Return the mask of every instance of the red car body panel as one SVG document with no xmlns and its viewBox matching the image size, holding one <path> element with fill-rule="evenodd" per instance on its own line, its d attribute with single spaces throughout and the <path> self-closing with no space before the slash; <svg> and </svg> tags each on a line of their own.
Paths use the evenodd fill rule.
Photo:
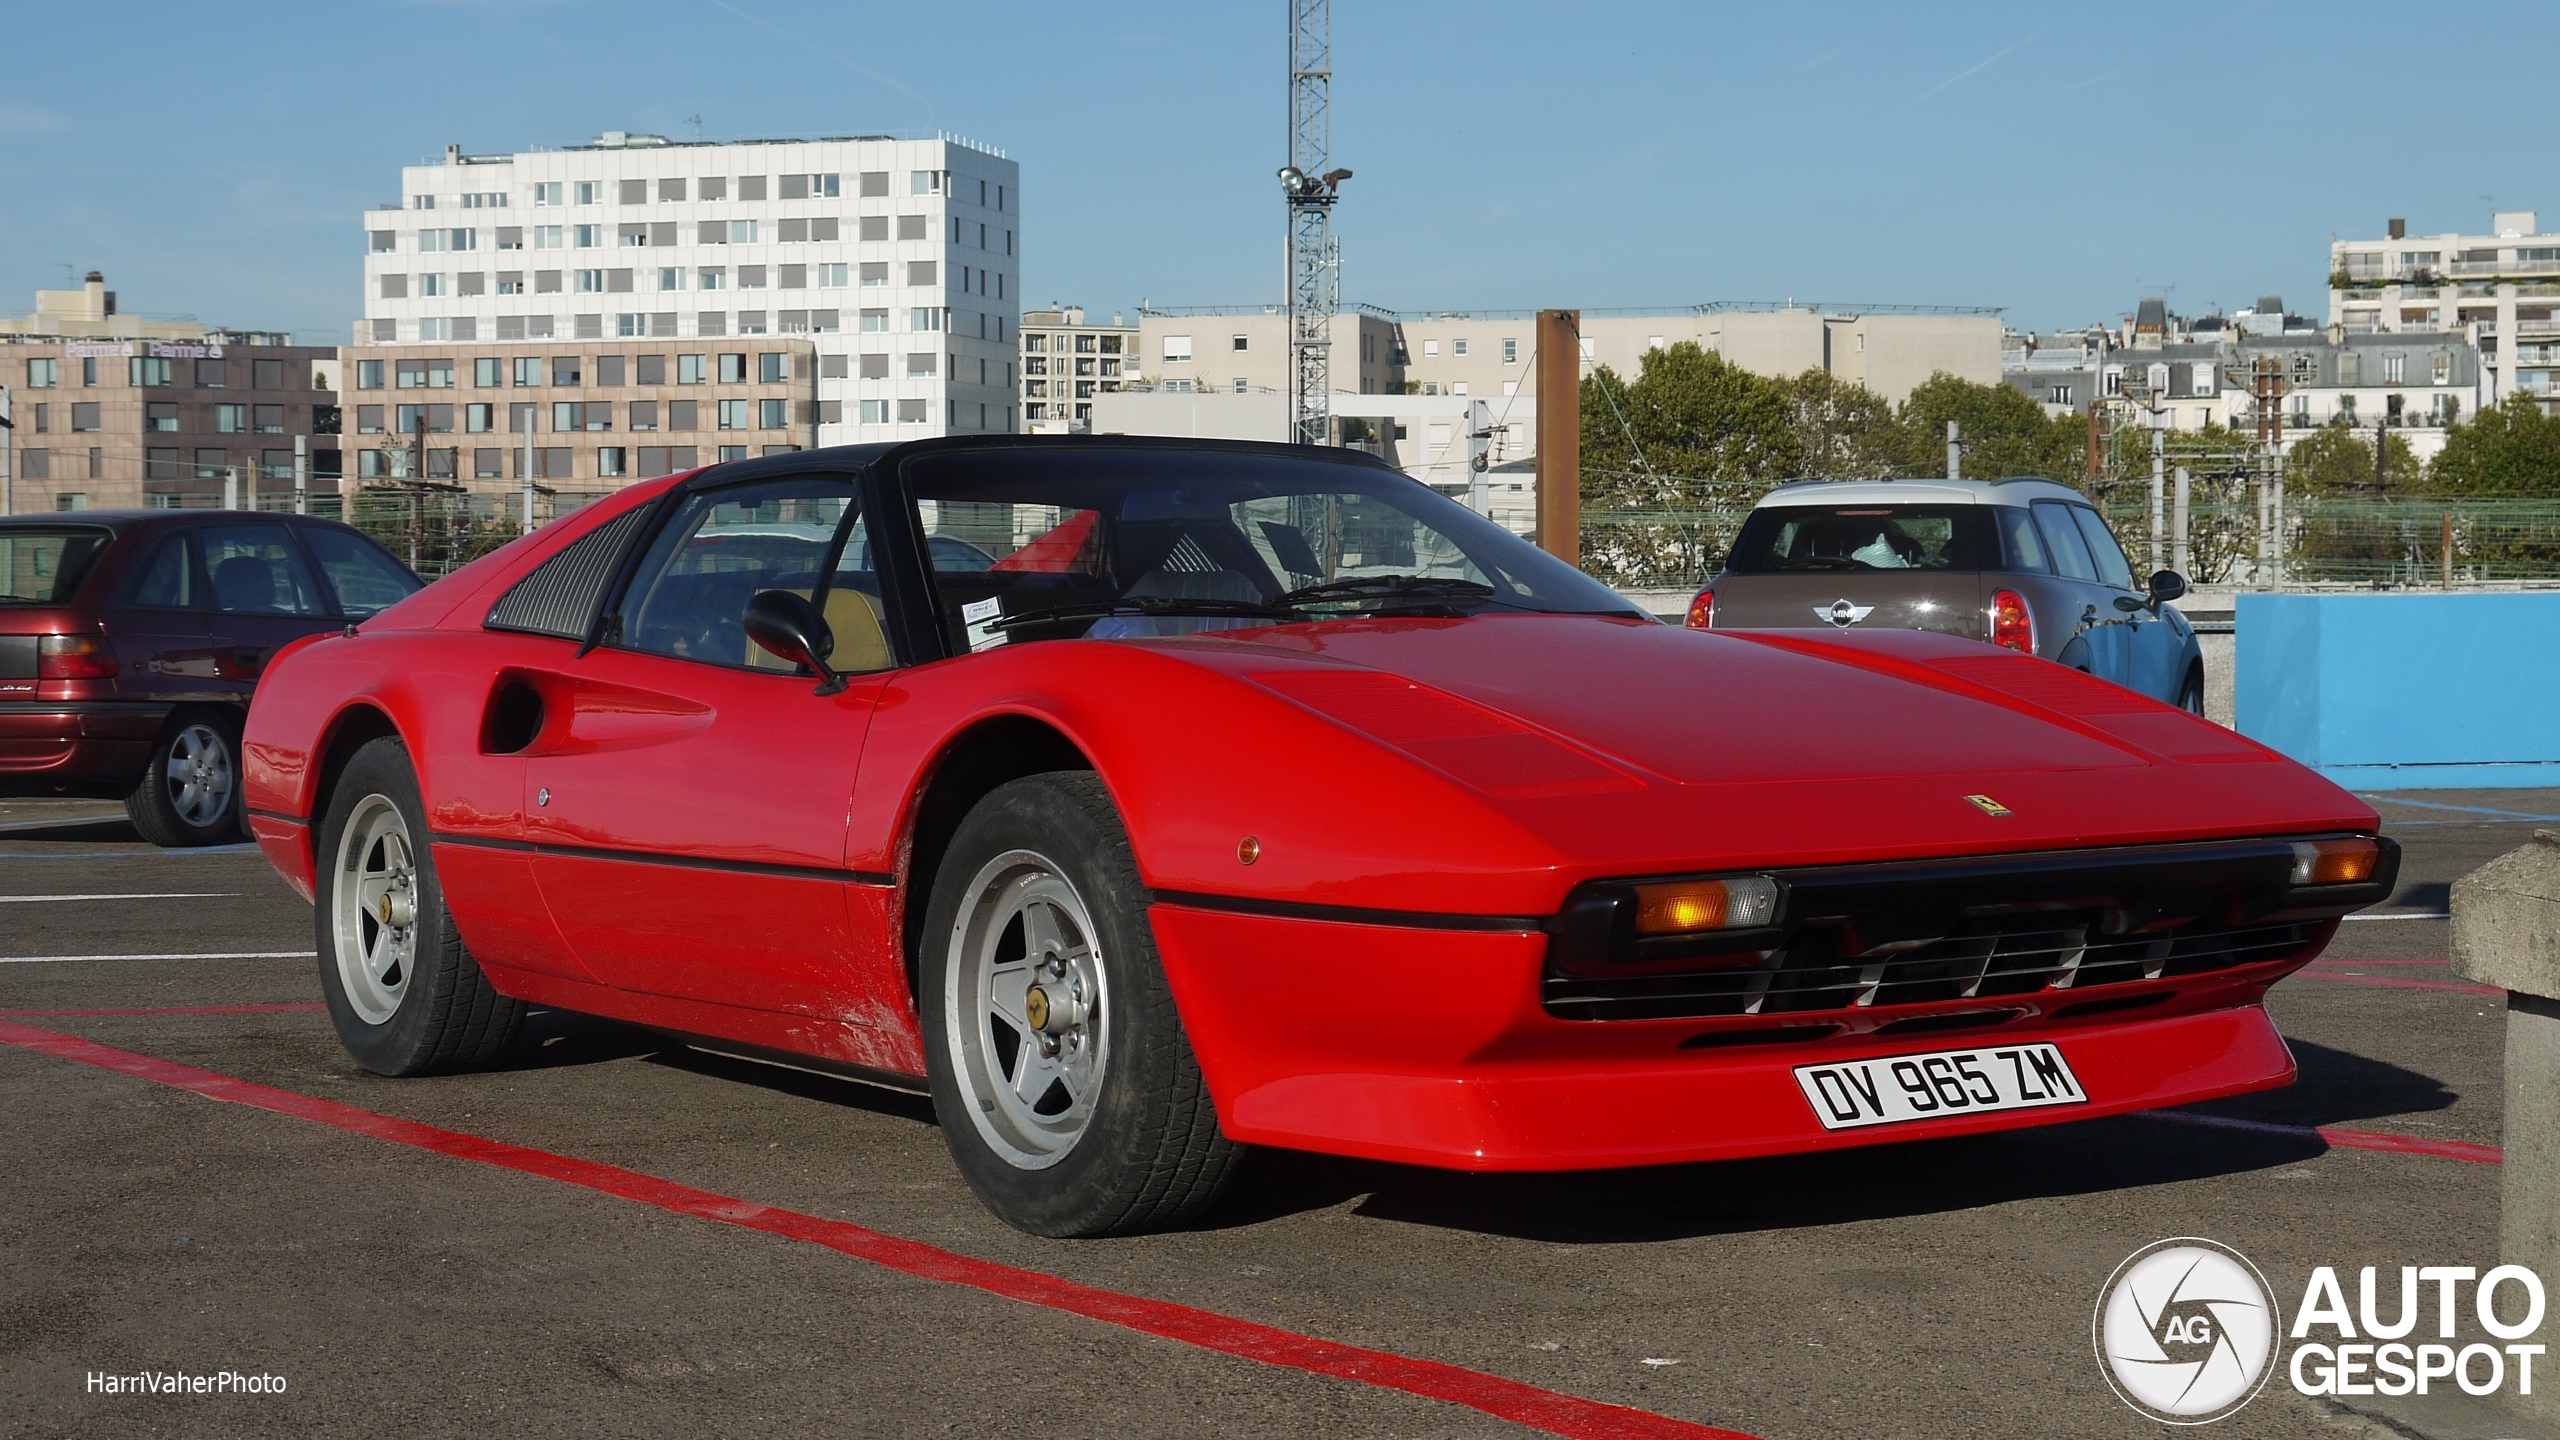
<svg viewBox="0 0 2560 1440">
<path fill-rule="evenodd" d="M 2219 727 L 2031 658 L 1924 633 L 1696 632 L 1629 618 L 1530 614 L 1332 621 L 1171 638 L 1026 643 L 865 676 L 830 698 L 788 673 L 724 669 L 480 628 L 508 585 L 582 535 L 688 477 L 639 485 L 471 565 L 343 636 L 304 640 L 273 659 L 249 721 L 245 770 L 256 838 L 280 871 L 308 897 L 325 772 L 342 736 L 397 733 L 416 765 L 446 899 L 472 952 L 504 993 L 699 1038 L 913 1078 L 924 1070 L 905 941 L 918 806 L 942 759 L 981 725 L 1021 717 L 1052 729 L 1086 757 L 1119 806 L 1146 886 L 1157 944 L 1227 1133 L 1238 1139 L 1437 1165 L 1534 1170 L 1709 1159 L 2005 1128 L 2167 1105 L 2288 1083 L 2293 1064 L 2258 1003 L 2268 985 L 2318 952 L 2335 924 L 2278 960 L 2114 990 L 2149 1009 L 2090 1015 L 2071 991 L 2012 998 L 1998 1043 L 2062 1042 L 2092 1103 L 1827 1133 L 1794 1085 L 1789 1066 L 1982 1042 L 1873 1033 L 1887 1023 L 1983 1010 L 1970 1002 L 1822 1014 L 1838 1031 L 1816 1041 L 1726 1047 L 1713 1037 L 1756 1020 L 1560 1020 L 1540 1004 L 1547 917 L 1595 880 L 2377 830 L 2375 812 L 2323 778 Z M 543 697 L 541 735 L 516 754 L 487 753 L 494 695 L 514 683 Z M 1988 791 L 2008 813 L 1994 818 L 1966 797 Z"/>
</svg>

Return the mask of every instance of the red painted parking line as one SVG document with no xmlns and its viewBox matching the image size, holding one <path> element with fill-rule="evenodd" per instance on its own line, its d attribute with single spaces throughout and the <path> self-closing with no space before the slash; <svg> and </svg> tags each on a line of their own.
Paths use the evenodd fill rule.
<svg viewBox="0 0 2560 1440">
<path fill-rule="evenodd" d="M 2302 1126 L 2177 1111 L 2140 1112 L 2143 1118 L 2214 1128 L 2283 1135 L 2300 1138 L 2316 1137 L 2333 1146 L 2389 1153 L 2419 1154 L 2486 1164 L 2502 1164 L 2503 1148 L 2473 1143 L 2330 1126 Z"/>
<path fill-rule="evenodd" d="M 971 1257 L 858 1226 L 715 1194 L 629 1170 L 456 1132 L 273 1088 L 31 1027 L 0 1022 L 0 1042 L 374 1138 L 575 1185 L 676 1213 L 804 1241 L 917 1277 L 962 1286 L 1229 1355 L 1461 1405 L 1522 1425 L 1579 1440 L 1750 1440 L 1737 1432 L 1554 1392 L 1474 1370 L 1328 1341 L 1173 1303 L 1121 1294 Z"/>
<path fill-rule="evenodd" d="M 2347 974 L 2319 968 L 2307 968 L 2295 973 L 2302 978 L 2358 985 L 2490 995 L 2502 995 L 2506 992 L 2501 988 L 2456 982 L 2420 980 L 2389 976 Z"/>
<path fill-rule="evenodd" d="M 0 1018 L 27 1018 L 117 1016 L 200 1015 L 258 1013 L 286 1013 L 320 1011 L 326 1008 L 324 1004 L 312 1003 L 190 1007 L 161 1007 L 62 1009 L 0 1010 Z"/>
</svg>

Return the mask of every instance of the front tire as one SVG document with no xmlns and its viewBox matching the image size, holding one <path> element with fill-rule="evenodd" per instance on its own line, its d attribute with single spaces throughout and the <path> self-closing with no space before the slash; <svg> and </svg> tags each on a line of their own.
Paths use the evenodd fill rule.
<svg viewBox="0 0 2560 1440">
<path fill-rule="evenodd" d="M 2190 667 L 2176 701 L 2177 707 L 2200 717 L 2205 715 L 2204 673 L 2200 664 Z"/>
<path fill-rule="evenodd" d="M 970 1188 L 999 1219 L 1030 1234 L 1088 1238 L 1173 1226 L 1205 1210 L 1233 1173 L 1243 1148 L 1224 1137 L 1157 954 L 1128 837 L 1101 782 L 1089 772 L 1054 772 L 1016 780 L 990 793 L 966 816 L 940 863 L 926 914 L 920 984 L 929 1083 L 945 1141 Z"/>
<path fill-rule="evenodd" d="M 238 716 L 211 711 L 187 711 L 176 715 L 153 744 L 143 774 L 125 800 L 129 820 L 146 841 L 165 848 L 202 847 L 242 838 L 240 753 L 241 723 Z"/>
<path fill-rule="evenodd" d="M 485 1066 L 505 1049 L 521 1025 L 527 1006 L 496 991 L 464 947 L 444 902 L 427 842 L 424 808 L 404 744 L 387 736 L 364 745 L 348 763 L 332 796 L 318 838 L 319 880 L 314 911 L 321 986 L 334 1027 L 347 1051 L 363 1069 L 386 1076 L 407 1076 Z"/>
</svg>

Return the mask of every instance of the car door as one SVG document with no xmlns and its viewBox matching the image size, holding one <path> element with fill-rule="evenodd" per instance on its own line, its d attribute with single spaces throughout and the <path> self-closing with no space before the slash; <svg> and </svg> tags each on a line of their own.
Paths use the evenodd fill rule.
<svg viewBox="0 0 2560 1440">
<path fill-rule="evenodd" d="M 2053 617 L 2062 640 L 2054 658 L 2117 684 L 2130 684 L 2127 632 L 2112 601 L 2120 591 L 2101 582 L 2097 558 L 2073 511 L 2083 508 L 2062 500 L 2035 500 L 2029 508 L 2066 602 L 2063 614 Z"/>
<path fill-rule="evenodd" d="M 261 519 L 208 522 L 195 527 L 204 573 L 209 579 L 207 620 L 210 644 L 223 679 L 245 703 L 270 657 L 295 639 L 336 625 L 331 603 L 285 521 Z"/>
<path fill-rule="evenodd" d="M 2175 688 L 2183 679 L 2183 639 L 2159 612 L 2149 605 L 2147 591 L 2139 587 L 2126 555 L 2095 508 L 2074 505 L 2070 509 L 2088 543 L 2098 571 L 2100 584 L 2111 592 L 2101 618 L 2120 620 L 2122 659 L 2126 671 L 2122 684 L 2152 698 L 2175 704 Z M 2142 602 L 2141 607 L 2128 610 L 2121 602 L 2128 598 Z"/>
<path fill-rule="evenodd" d="M 235 693 L 222 678 L 209 639 L 203 599 L 207 588 L 196 560 L 193 528 L 181 526 L 137 537 L 145 542 L 140 561 L 126 577 L 107 618 L 107 632 L 117 652 L 121 696 L 158 701 L 229 700 Z"/>
<path fill-rule="evenodd" d="M 695 490 L 677 497 L 603 619 L 604 645 L 531 677 L 567 714 L 527 758 L 528 820 L 539 890 L 580 962 L 607 983 L 642 992 L 758 1009 L 838 1017 L 884 936 L 855 925 L 849 889 L 864 883 L 845 868 L 847 809 L 872 709 L 891 665 L 875 582 L 842 562 L 877 548 L 846 544 L 865 521 L 854 475 L 804 474 Z M 776 587 L 813 597 L 834 629 L 833 663 L 853 675 L 843 692 L 820 696 L 816 681 L 751 645 L 741 623 L 748 599 Z"/>
</svg>

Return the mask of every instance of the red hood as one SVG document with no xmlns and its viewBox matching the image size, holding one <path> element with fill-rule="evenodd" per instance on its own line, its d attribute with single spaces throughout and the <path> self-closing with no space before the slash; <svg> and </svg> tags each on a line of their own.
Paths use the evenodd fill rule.
<svg viewBox="0 0 2560 1440">
<path fill-rule="evenodd" d="M 2213 724 L 2053 664 L 1952 637 L 1912 633 L 1756 632 L 1747 637 L 1598 617 L 1507 615 L 1462 620 L 1391 620 L 1277 627 L 1160 643 L 1247 678 L 1417 758 L 1491 798 L 1531 828 L 1614 867 L 1796 863 L 2375 828 L 2373 811 L 2313 772 Z M 1298 657 L 1379 671 L 1439 693 L 1328 682 Z M 1988 815 L 1972 797 L 1987 794 L 2012 813 Z"/>
</svg>

